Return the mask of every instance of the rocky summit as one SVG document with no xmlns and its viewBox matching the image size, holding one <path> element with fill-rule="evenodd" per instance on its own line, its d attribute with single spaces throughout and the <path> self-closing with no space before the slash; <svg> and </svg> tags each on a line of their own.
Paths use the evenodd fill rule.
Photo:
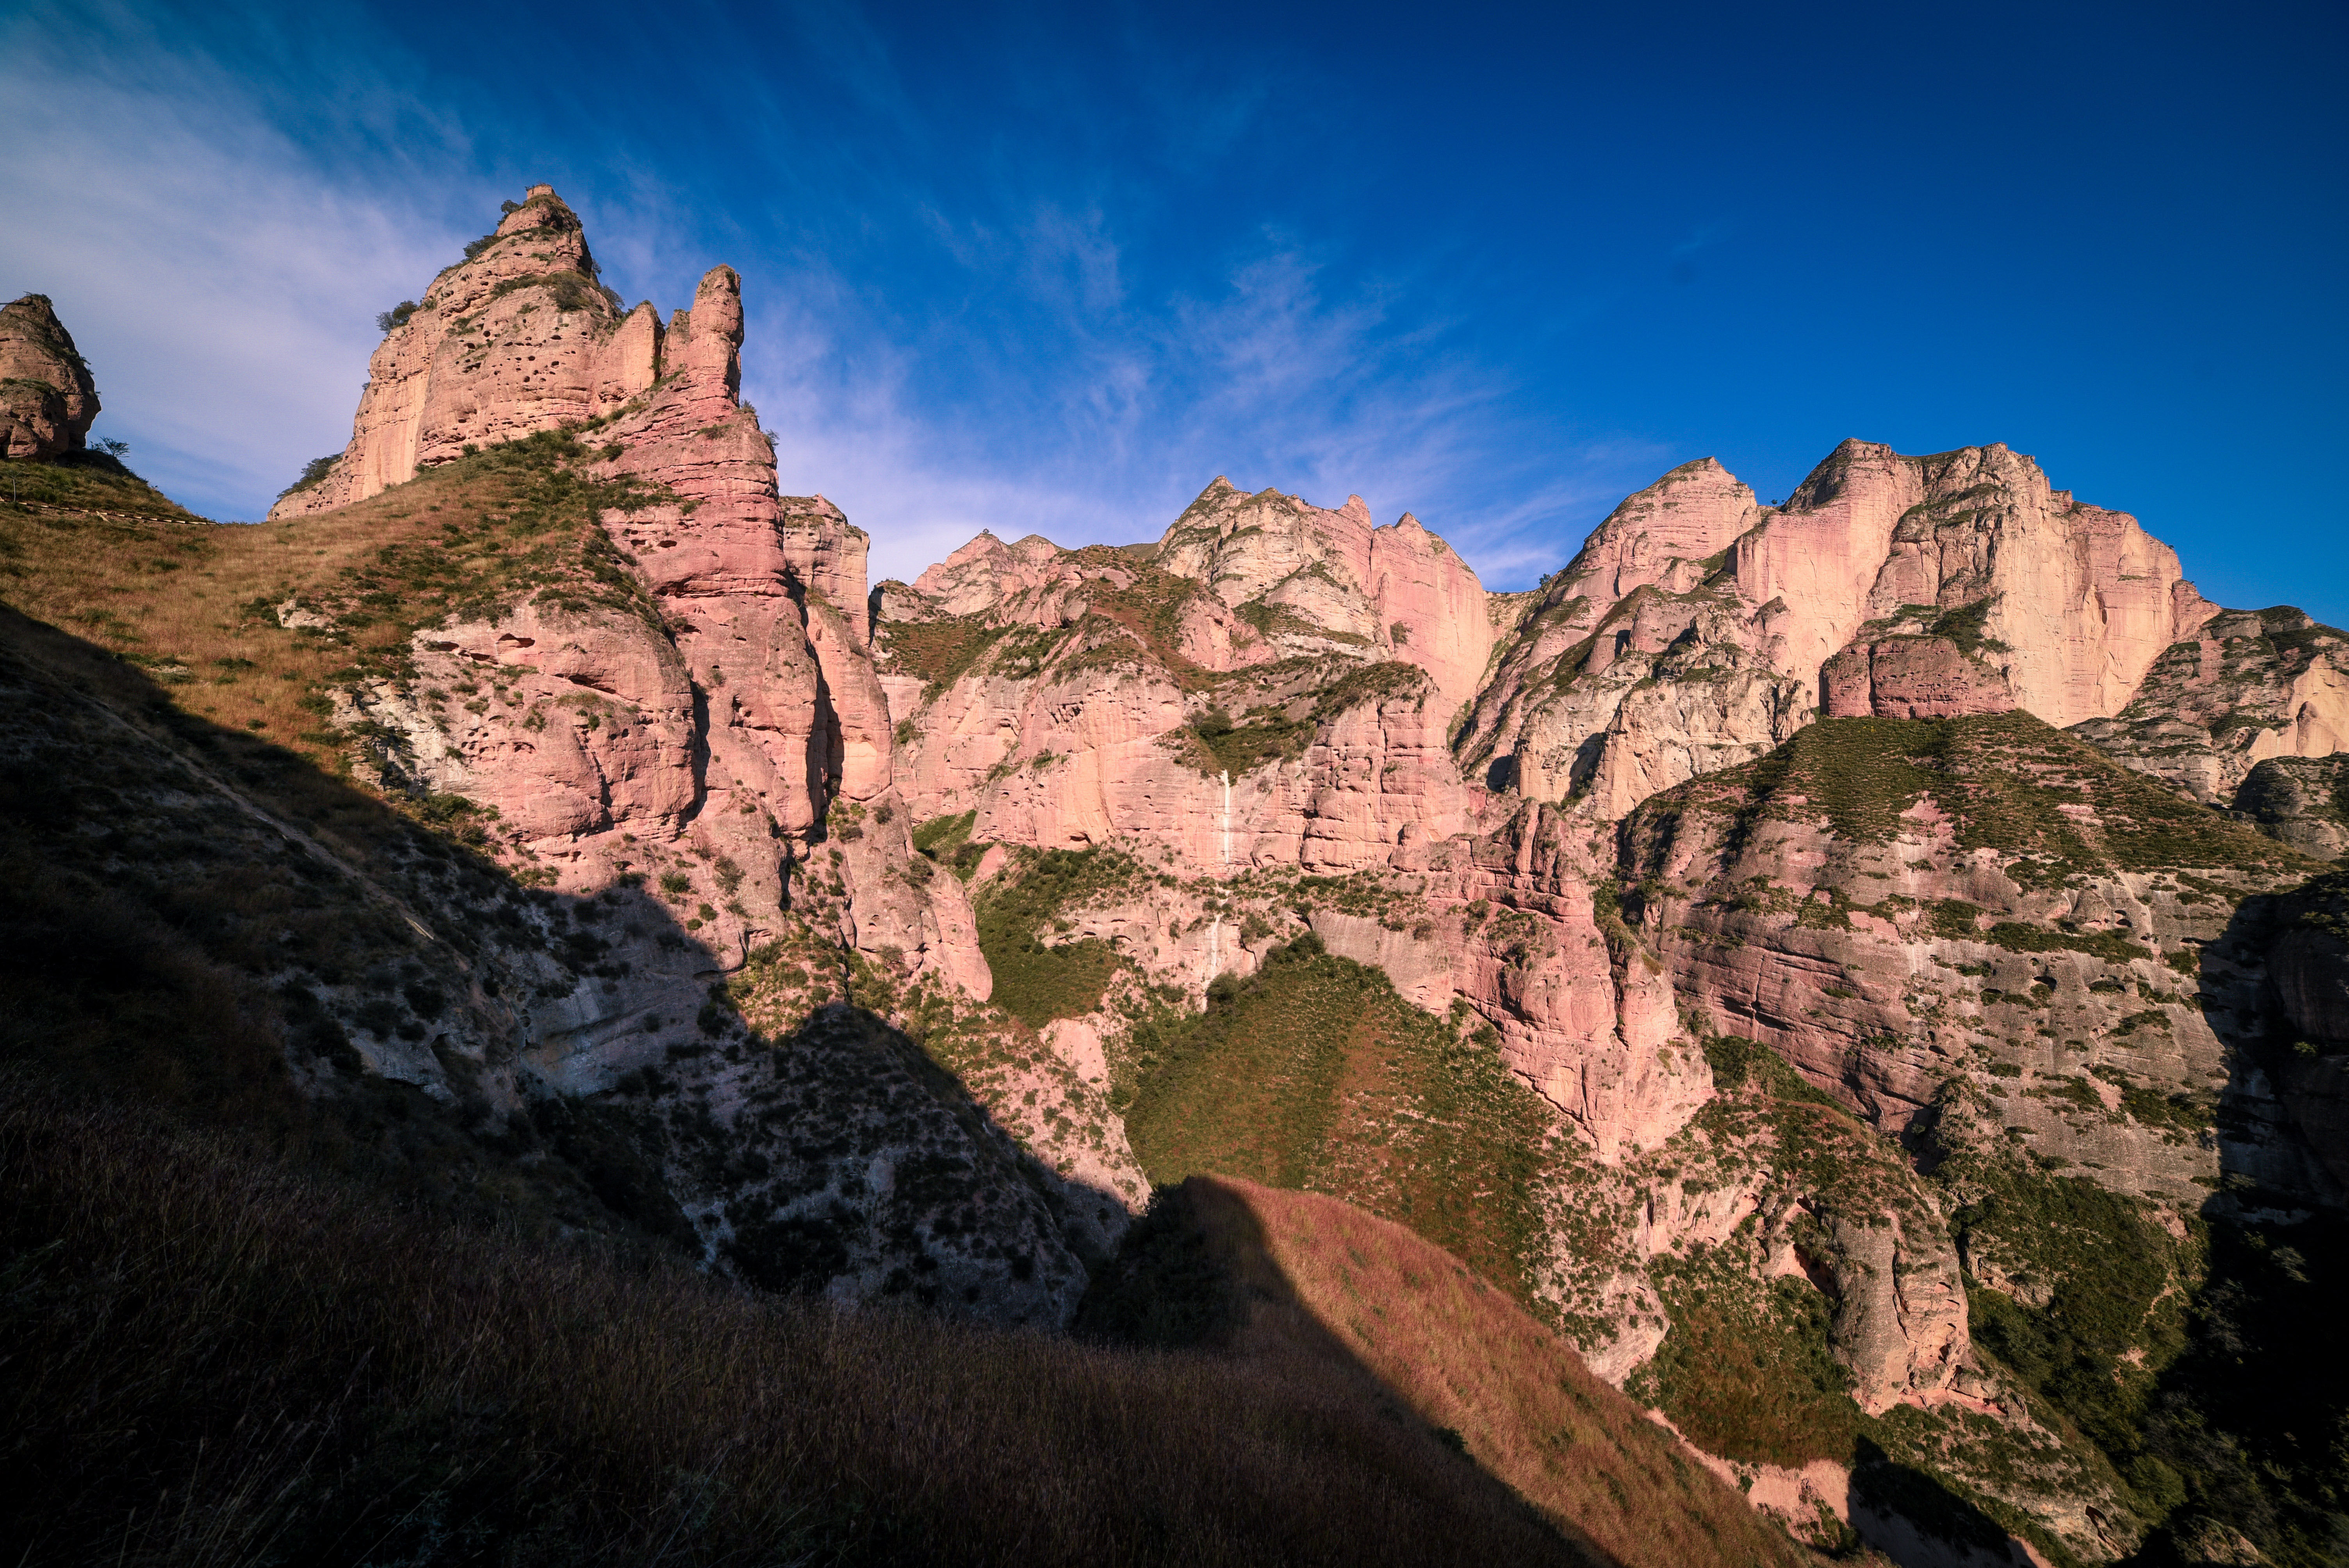
<svg viewBox="0 0 2349 1568">
<path fill-rule="evenodd" d="M 100 407 L 92 375 L 47 296 L 32 293 L 0 307 L 0 459 L 53 459 L 81 449 Z"/>
<path fill-rule="evenodd" d="M 1416 1411 L 1382 1477 L 1474 1457 L 1478 1541 L 1606 1542 L 1607 1562 L 1744 1562 L 1878 1553 L 1904 1564 L 2318 1561 L 2338 1535 L 2340 1377 L 2324 1372 L 2264 1417 L 2244 1389 L 2308 1349 L 2349 1197 L 2342 855 L 2349 851 L 2349 637 L 2295 611 L 2211 605 L 2134 517 L 2081 501 L 2000 443 L 1915 457 L 1847 439 L 1779 506 L 1703 458 L 1624 500 L 1537 590 L 1500 594 L 1419 520 L 1216 479 L 1151 538 L 1078 547 L 983 533 L 910 582 L 867 583 L 867 537 L 822 495 L 784 495 L 772 440 L 740 394 L 745 280 L 716 265 L 668 320 L 604 288 L 579 216 L 539 185 L 383 325 L 348 441 L 243 530 L 192 521 L 129 476 L 51 463 L 84 439 L 97 391 L 40 295 L 0 312 L 8 454 L 47 486 L 9 517 L 0 661 L 0 789 L 16 882 L 11 1059 L 88 1091 L 139 1095 L 498 1233 L 684 1263 L 758 1300 L 898 1303 L 1095 1374 L 1137 1345 L 1246 1358 L 1319 1410 Z M 1625 1525 L 1628 1484 L 1673 1520 L 1667 1546 Z M 885 1527 L 853 1509 L 808 1526 L 869 1543 Z M 1604 1486 L 1561 1454 L 1605 1440 Z"/>
</svg>

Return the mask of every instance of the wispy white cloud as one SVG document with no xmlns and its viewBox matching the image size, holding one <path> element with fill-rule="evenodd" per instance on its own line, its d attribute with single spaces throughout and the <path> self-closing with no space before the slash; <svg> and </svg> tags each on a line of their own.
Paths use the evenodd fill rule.
<svg viewBox="0 0 2349 1568">
<path fill-rule="evenodd" d="M 1488 367 L 1434 345 L 1441 325 L 1402 329 L 1393 320 L 1392 285 L 1327 297 L 1320 267 L 1297 248 L 1268 235 L 1260 250 L 1234 263 L 1221 295 L 1122 308 L 1106 320 L 1065 299 L 1054 363 L 1045 368 L 986 360 L 958 367 L 962 397 L 942 397 L 921 353 L 857 331 L 855 291 L 818 264 L 788 281 L 782 300 L 761 309 L 755 295 L 745 387 L 777 435 L 785 484 L 821 490 L 873 534 L 874 574 L 911 577 L 984 527 L 1008 539 L 1036 531 L 1069 545 L 1151 539 L 1219 471 L 1253 489 L 1272 485 L 1330 506 L 1359 491 L 1385 522 L 1408 509 L 1449 537 L 1495 586 L 1529 581 L 1570 555 L 1583 531 L 1624 493 L 1668 465 L 1662 449 L 1636 442 L 1588 443 L 1568 449 L 1509 411 L 1510 384 Z"/>
<path fill-rule="evenodd" d="M 461 240 L 439 215 L 321 168 L 265 118 L 223 70 L 198 55 L 168 58 L 134 34 L 24 17 L 0 32 L 0 139 L 14 150 L 0 165 L 0 208 L 17 216 L 0 227 L 0 292 L 48 294 L 96 372 L 102 403 L 99 432 L 131 442 L 133 465 L 198 508 L 250 516 L 309 458 L 343 443 L 374 340 L 371 317 L 419 286 Z"/>
<path fill-rule="evenodd" d="M 304 461 L 345 441 L 381 309 L 419 293 L 523 178 L 563 178 L 614 285 L 672 309 L 708 265 L 729 261 L 744 272 L 751 316 L 744 388 L 777 437 L 786 488 L 827 493 L 874 536 L 874 574 L 911 576 L 982 528 L 1076 543 L 1152 538 L 1215 473 L 1336 504 L 1359 490 L 1385 521 L 1409 509 L 1445 533 L 1496 586 L 1555 566 L 1618 494 L 1651 476 L 1665 454 L 1619 443 L 1568 443 L 1516 412 L 1510 377 L 1454 345 L 1425 278 L 1347 276 L 1295 234 L 1243 226 L 1216 273 L 1187 287 L 1139 261 L 1134 201 L 1042 179 L 958 201 L 859 139 L 828 175 L 803 160 L 793 201 L 814 201 L 826 178 L 856 190 L 820 225 L 776 220 L 615 131 L 606 142 L 567 144 L 554 168 L 485 169 L 481 146 L 545 148 L 560 139 L 527 119 L 475 124 L 419 87 L 429 79 L 394 46 L 323 47 L 317 94 L 284 88 L 314 67 L 305 57 L 260 70 L 152 34 L 129 12 L 48 10 L 0 26 L 0 209 L 40 218 L 0 226 L 0 291 L 49 293 L 99 375 L 103 434 L 130 440 L 135 467 L 211 515 L 254 517 Z M 914 152 L 936 133 L 856 13 L 810 9 L 812 53 Z M 962 292 L 875 276 L 830 249 L 858 214 L 896 232 L 861 253 L 919 243 L 964 280 Z M 1244 77 L 1197 98 L 1200 139 L 1228 143 L 1263 95 Z M 1194 99 L 1161 92 L 1170 118 Z"/>
</svg>

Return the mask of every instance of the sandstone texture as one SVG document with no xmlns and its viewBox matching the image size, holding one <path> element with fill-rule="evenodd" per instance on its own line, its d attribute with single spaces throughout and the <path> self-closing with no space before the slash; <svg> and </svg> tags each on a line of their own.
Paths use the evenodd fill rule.
<svg viewBox="0 0 2349 1568">
<path fill-rule="evenodd" d="M 47 296 L 30 293 L 0 308 L 0 459 L 50 459 L 81 449 L 100 406 L 92 375 Z"/>
<path fill-rule="evenodd" d="M 855 1299 L 899 1294 L 996 1321 L 1061 1322 L 1147 1191 L 1119 1136 L 1093 1135 L 1106 1087 L 1077 1041 L 1019 1075 L 974 1065 L 1022 1048 L 1020 1026 L 985 1008 L 992 983 L 961 881 L 933 875 L 911 848 L 888 701 L 873 661 L 864 535 L 823 498 L 779 495 L 772 445 L 740 397 L 740 278 L 719 266 L 664 326 L 647 307 L 623 321 L 598 294 L 577 220 L 543 188 L 505 218 L 498 242 L 436 281 L 421 308 L 388 338 L 345 461 L 279 516 L 346 504 L 479 446 L 538 462 L 547 494 L 590 487 L 604 500 L 580 580 L 418 631 L 401 673 L 346 686 L 338 714 L 381 788 L 423 800 L 460 800 L 489 820 L 531 877 L 569 900 L 619 887 L 657 890 L 661 925 L 574 939 L 595 963 L 530 985 L 512 1092 L 564 1107 L 636 1104 L 663 1129 L 660 1186 L 714 1266 L 759 1283 Z M 287 602 L 281 623 L 332 631 L 341 606 Z M 440 1066 L 410 1053 L 369 1066 L 432 1084 Z M 957 1080 L 934 1065 L 950 1037 L 971 1055 Z M 735 1027 L 776 1045 L 712 1050 Z M 917 1017 L 927 1052 L 895 1026 Z"/>
<path fill-rule="evenodd" d="M 1448 722 L 1482 670 L 1489 645 L 1481 585 L 1454 552 L 1410 517 L 1377 529 L 1359 498 L 1330 512 L 1272 490 L 1250 497 L 1219 478 L 1154 545 L 1062 551 L 1034 536 L 1009 546 L 984 535 L 908 584 L 885 583 L 875 593 L 877 669 L 903 748 L 902 785 L 919 817 L 975 810 L 977 839 L 1051 848 L 1132 841 L 1217 871 L 1280 864 L 1343 871 L 1410 860 L 1413 849 L 1466 830 L 1483 793 L 1462 781 L 1448 752 Z"/>
<path fill-rule="evenodd" d="M 414 312 L 390 329 L 372 357 L 349 444 L 323 480 L 284 496 L 270 511 L 273 518 L 309 515 L 363 500 L 463 451 L 609 414 L 645 392 L 670 367 L 662 361 L 665 328 L 648 302 L 628 312 L 603 284 L 579 219 L 549 186 L 533 186 L 467 258 L 433 279 Z"/>
<path fill-rule="evenodd" d="M 1682 466 L 1618 508 L 1519 622 L 1457 743 L 1464 763 L 1536 799 L 1567 799 L 1609 820 L 1680 780 L 1759 756 L 1819 712 L 1934 717 L 2021 707 L 2058 726 L 2114 715 L 2129 700 L 2157 657 L 2213 612 L 2182 580 L 2175 555 L 2125 515 L 2085 505 L 2052 488 L 2032 460 L 1998 445 L 1914 459 L 1867 442 L 1846 441 L 1782 507 L 1764 508 L 1712 459 Z"/>
<path fill-rule="evenodd" d="M 2132 768 L 2153 775 L 2212 804 L 2226 804 L 2253 768 L 2269 758 L 2323 757 L 2349 748 L 2349 634 L 2316 623 L 2297 609 L 2280 607 L 2255 612 L 2225 612 L 2209 617 L 2161 654 L 2129 702 L 2116 714 L 2080 724 L 2080 734 Z"/>
</svg>

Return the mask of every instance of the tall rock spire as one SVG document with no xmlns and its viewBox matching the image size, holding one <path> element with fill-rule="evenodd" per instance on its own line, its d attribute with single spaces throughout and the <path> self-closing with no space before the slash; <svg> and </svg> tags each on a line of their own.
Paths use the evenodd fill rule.
<svg viewBox="0 0 2349 1568">
<path fill-rule="evenodd" d="M 649 304 L 624 312 L 617 295 L 603 286 L 579 219 L 550 186 L 538 185 L 504 214 L 495 232 L 468 246 L 466 259 L 436 275 L 419 301 L 386 313 L 387 335 L 372 357 L 350 442 L 322 480 L 283 496 L 270 515 L 278 519 L 328 511 L 369 497 L 475 445 L 488 445 L 612 413 L 648 389 L 662 372 L 662 327 Z"/>
<path fill-rule="evenodd" d="M 30 293 L 0 308 L 0 458 L 51 458 L 82 447 L 100 407 L 92 375 L 47 296 Z"/>
</svg>

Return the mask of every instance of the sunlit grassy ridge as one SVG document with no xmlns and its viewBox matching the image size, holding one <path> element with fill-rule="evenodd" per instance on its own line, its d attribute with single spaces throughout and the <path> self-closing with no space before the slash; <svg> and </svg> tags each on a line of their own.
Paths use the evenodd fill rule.
<svg viewBox="0 0 2349 1568">
<path fill-rule="evenodd" d="M 1448 1253 L 1407 1229 L 1331 1198 L 1221 1178 L 1195 1177 L 1163 1194 L 1118 1272 L 1097 1284 L 1083 1322 L 1153 1342 L 1222 1344 L 1250 1358 L 1356 1363 L 1459 1451 L 1506 1482 L 1596 1555 L 1627 1564 L 1792 1564 L 1808 1557 L 1685 1454 L 1626 1398 L 1590 1372 L 1553 1331 Z"/>
<path fill-rule="evenodd" d="M 437 468 L 363 502 L 318 516 L 254 525 L 209 523 L 185 513 L 138 480 L 96 469 L 11 463 L 0 481 L 25 477 L 26 503 L 16 504 L 0 482 L 0 603 L 86 638 L 149 671 L 185 712 L 265 738 L 333 768 L 347 741 L 328 724 L 330 686 L 366 676 L 403 676 L 411 634 L 451 615 L 480 615 L 529 598 L 656 619 L 652 607 L 595 520 L 601 509 L 639 505 L 649 493 L 639 481 L 588 480 L 575 469 L 589 454 L 572 435 L 549 431 Z M 292 629 L 281 624 L 278 607 L 292 603 L 313 624 Z"/>
<path fill-rule="evenodd" d="M 1310 936 L 1268 954 L 1261 973 L 1246 982 L 1218 981 L 1205 1014 L 1136 1029 L 1133 1099 L 1124 1111 L 1130 1140 L 1147 1173 L 1162 1184 L 1205 1172 L 1331 1194 L 1409 1227 L 1461 1257 L 1485 1278 L 1527 1301 L 1545 1223 L 1538 1199 L 1553 1125 L 1538 1099 L 1502 1065 L 1496 1050 L 1403 1001 L 1381 972 L 1325 954 Z"/>
<path fill-rule="evenodd" d="M 1855 844 L 1888 841 L 1902 829 L 1902 814 L 1927 799 L 1953 827 L 1956 850 L 1993 849 L 2007 858 L 2006 873 L 2023 885 L 2058 885 L 2083 873 L 2220 866 L 2286 872 L 2307 859 L 2246 825 L 2231 822 L 2143 775 L 2127 769 L 2098 749 L 2020 709 L 2002 714 L 1936 720 L 1832 718 L 1813 723 L 1767 757 L 1691 780 L 1643 804 L 1639 816 L 1650 820 L 1685 810 L 1730 813 L 1738 819 L 1738 838 L 1765 819 L 1821 821 Z M 2087 809 L 2068 815 L 2059 806 Z"/>
</svg>

